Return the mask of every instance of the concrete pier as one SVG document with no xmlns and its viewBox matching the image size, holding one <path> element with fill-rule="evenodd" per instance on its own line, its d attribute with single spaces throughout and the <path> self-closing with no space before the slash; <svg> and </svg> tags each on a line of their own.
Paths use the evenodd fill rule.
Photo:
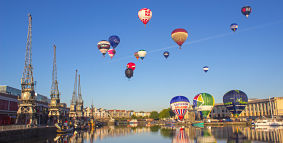
<svg viewBox="0 0 283 143">
<path fill-rule="evenodd" d="M 45 142 L 52 142 L 54 138 L 55 136 L 56 138 L 56 127 L 52 126 L 53 127 L 48 127 L 42 126 L 42 127 L 24 128 L 12 129 L 8 129 L 0 131 L 0 142 L 3 143 L 7 143 L 14 142 L 12 143 L 23 142 L 27 142 L 31 143 L 40 141 Z"/>
</svg>

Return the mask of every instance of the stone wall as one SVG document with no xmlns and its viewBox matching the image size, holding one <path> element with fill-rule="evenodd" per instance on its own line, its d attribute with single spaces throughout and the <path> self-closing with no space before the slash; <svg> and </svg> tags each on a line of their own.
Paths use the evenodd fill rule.
<svg viewBox="0 0 283 143">
<path fill-rule="evenodd" d="M 41 142 L 52 142 L 53 140 L 56 136 L 56 128 L 54 127 L 37 127 L 39 128 L 34 128 L 24 129 L 14 130 L 0 131 L 0 142 L 3 143 L 7 143 L 14 142 L 12 143 L 23 142 L 27 142 L 31 143 L 40 141 Z"/>
</svg>

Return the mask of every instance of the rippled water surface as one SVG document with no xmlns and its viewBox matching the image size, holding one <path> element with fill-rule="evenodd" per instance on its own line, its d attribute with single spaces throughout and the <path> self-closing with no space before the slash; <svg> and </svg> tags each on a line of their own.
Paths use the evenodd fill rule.
<svg viewBox="0 0 283 143">
<path fill-rule="evenodd" d="M 283 142 L 282 138 L 283 136 L 283 129 L 277 128 L 255 128 L 239 126 L 215 127 L 205 127 L 201 128 L 195 127 L 186 127 L 183 131 L 179 128 L 162 127 L 158 126 L 144 127 L 116 126 L 106 126 L 95 130 L 77 131 L 71 134 L 61 136 L 57 136 L 52 139 L 48 139 L 47 143 L 48 142 L 55 142 L 62 143 L 60 142 L 81 143 L 196 143 L 215 143 L 213 142 L 222 143 L 248 143 L 271 142 Z"/>
</svg>

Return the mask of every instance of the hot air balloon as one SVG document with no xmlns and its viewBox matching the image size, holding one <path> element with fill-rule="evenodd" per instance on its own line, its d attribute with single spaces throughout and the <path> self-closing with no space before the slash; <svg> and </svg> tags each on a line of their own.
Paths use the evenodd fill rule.
<svg viewBox="0 0 283 143">
<path fill-rule="evenodd" d="M 181 49 L 182 44 L 185 42 L 188 36 L 188 33 L 185 29 L 180 28 L 173 30 L 173 32 L 171 34 L 172 39 L 179 45 L 179 49 Z"/>
<path fill-rule="evenodd" d="M 210 69 L 209 68 L 208 66 L 204 66 L 203 69 L 204 72 L 206 72 Z"/>
<path fill-rule="evenodd" d="M 127 64 L 127 68 L 129 68 L 133 70 L 134 71 L 136 67 L 135 63 L 133 63 L 131 62 Z"/>
<path fill-rule="evenodd" d="M 243 15 L 245 15 L 248 19 L 248 17 L 250 14 L 252 10 L 250 6 L 244 6 L 246 7 L 242 7 L 241 11 Z"/>
<path fill-rule="evenodd" d="M 185 115 L 187 111 L 189 106 L 189 102 L 188 98 L 187 98 L 184 96 L 176 96 L 172 98 L 170 102 L 171 110 L 178 116 L 179 120 L 183 120 L 184 116 Z"/>
<path fill-rule="evenodd" d="M 145 24 L 145 27 L 147 23 L 148 23 L 152 16 L 152 11 L 151 10 L 147 8 L 142 8 L 144 9 L 139 10 L 138 15 L 139 19 Z"/>
<path fill-rule="evenodd" d="M 98 43 L 97 45 L 99 50 L 103 55 L 104 57 L 105 55 L 110 48 L 110 43 L 108 41 L 104 40 L 103 40 L 99 42 Z"/>
<path fill-rule="evenodd" d="M 169 52 L 167 51 L 166 50 L 163 54 L 166 59 L 169 57 Z"/>
<path fill-rule="evenodd" d="M 139 50 L 138 52 L 138 56 L 143 60 L 147 53 L 145 50 Z"/>
<path fill-rule="evenodd" d="M 230 29 L 235 32 L 238 28 L 238 24 L 234 23 L 230 25 Z"/>
<path fill-rule="evenodd" d="M 223 96 L 223 100 L 224 104 L 229 111 L 233 114 L 233 116 L 237 118 L 242 111 L 244 110 L 246 106 L 248 101 L 248 97 L 247 96 L 243 91 L 239 90 L 232 90 L 228 92 Z"/>
<path fill-rule="evenodd" d="M 204 118 L 208 118 L 207 117 L 211 111 L 213 107 L 215 102 L 213 96 L 207 93 L 201 93 L 197 95 L 196 95 L 193 100 L 193 106 L 196 110 L 201 112 L 201 114 Z"/>
<path fill-rule="evenodd" d="M 138 52 L 135 52 L 134 55 L 138 61 L 139 57 Z"/>
<path fill-rule="evenodd" d="M 125 71 L 125 74 L 128 79 L 131 79 L 129 78 L 133 77 L 133 70 L 129 68 L 128 67 Z"/>
<path fill-rule="evenodd" d="M 108 51 L 108 55 L 110 56 L 111 60 L 112 58 L 116 53 L 115 49 L 111 49 L 109 50 Z"/>
<path fill-rule="evenodd" d="M 110 36 L 108 40 L 109 40 L 110 43 L 114 50 L 116 47 L 117 47 L 120 42 L 120 38 L 118 36 L 114 35 Z"/>
</svg>

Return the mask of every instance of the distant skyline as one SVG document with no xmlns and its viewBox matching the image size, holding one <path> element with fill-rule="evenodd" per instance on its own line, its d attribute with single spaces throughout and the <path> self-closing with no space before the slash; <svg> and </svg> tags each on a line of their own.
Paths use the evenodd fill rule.
<svg viewBox="0 0 283 143">
<path fill-rule="evenodd" d="M 28 28 L 28 13 L 32 14 L 32 59 L 34 79 L 37 83 L 35 91 L 50 98 L 52 74 L 53 44 L 57 46 L 57 64 L 59 88 L 61 95 L 61 101 L 70 105 L 73 89 L 76 68 L 81 76 L 82 97 L 86 106 L 90 106 L 93 98 L 94 106 L 98 108 L 143 111 L 161 110 L 170 107 L 169 102 L 174 96 L 181 95 L 188 97 L 191 103 L 196 94 L 206 92 L 214 96 L 216 103 L 222 103 L 222 98 L 225 93 L 234 89 L 242 90 L 251 98 L 283 97 L 283 43 L 282 39 L 283 35 L 283 4 L 282 0 L 267 1 L 243 0 L 235 1 L 219 0 L 202 2 L 189 0 L 171 1 L 148 0 L 140 1 L 135 0 L 113 1 L 94 1 L 88 0 L 83 2 L 73 1 L 58 1 L 54 0 L 44 1 L 29 0 L 27 1 L 0 1 L 0 85 L 6 85 L 20 89 L 20 81 L 24 68 L 25 52 Z M 110 56 L 103 57 L 96 46 L 100 40 L 107 40 L 110 35 L 118 35 L 121 41 L 116 49 L 117 53 L 111 61 Z M 171 37 L 171 32 L 177 28 L 183 28 L 187 30 L 189 35 L 181 50 Z M 152 18 L 145 28 L 143 23 L 139 20 L 137 13 L 141 8 L 148 8 L 152 10 Z M 124 71 L 128 62 L 137 63 L 133 78 L 129 80 L 125 77 Z M 143 61 L 135 59 L 134 52 L 144 48 L 148 53 Z M 252 6 L 252 12 L 248 19 L 241 13 L 241 8 L 247 5 Z M 240 27 L 234 33 L 230 28 L 231 23 L 237 23 Z M 170 52 L 169 58 L 165 59 L 162 55 L 165 50 Z M 201 68 L 208 65 L 209 71 L 205 74 Z"/>
</svg>

